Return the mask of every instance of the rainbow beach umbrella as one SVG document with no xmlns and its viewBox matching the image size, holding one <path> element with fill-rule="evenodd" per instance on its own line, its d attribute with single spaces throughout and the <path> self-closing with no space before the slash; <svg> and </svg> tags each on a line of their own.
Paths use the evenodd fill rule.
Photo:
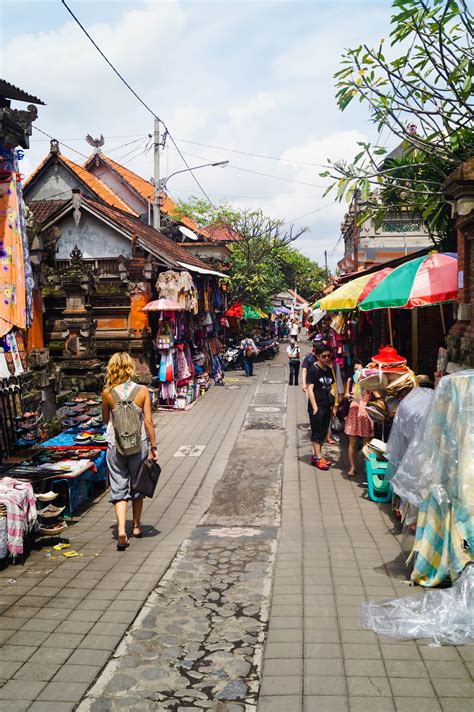
<svg viewBox="0 0 474 712">
<path fill-rule="evenodd" d="M 350 311 L 356 308 L 365 297 L 371 293 L 373 289 L 393 271 L 392 268 L 384 268 L 374 273 L 366 275 L 362 275 L 354 279 L 338 288 L 330 294 L 315 303 L 315 307 L 319 309 L 331 312 Z"/>
<path fill-rule="evenodd" d="M 361 302 L 359 306 L 362 311 L 368 311 L 377 309 L 394 308 L 412 309 L 418 307 L 434 305 L 456 300 L 457 296 L 458 265 L 457 255 L 437 253 L 433 253 L 409 261 L 396 268 L 381 281 Z"/>
</svg>

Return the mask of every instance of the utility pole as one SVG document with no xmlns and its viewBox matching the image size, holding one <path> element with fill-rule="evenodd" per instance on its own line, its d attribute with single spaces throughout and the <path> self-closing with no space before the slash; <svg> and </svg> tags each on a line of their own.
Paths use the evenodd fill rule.
<svg viewBox="0 0 474 712">
<path fill-rule="evenodd" d="M 325 250 L 324 253 L 325 264 L 325 268 L 326 282 L 328 282 L 329 273 L 328 272 L 328 263 L 327 254 L 327 250 Z"/>
<path fill-rule="evenodd" d="M 154 167 L 153 184 L 154 182 L 153 201 L 153 226 L 156 230 L 160 230 L 161 225 L 160 214 L 160 136 L 160 124 L 159 119 L 155 118 L 154 121 L 153 144 Z"/>
</svg>

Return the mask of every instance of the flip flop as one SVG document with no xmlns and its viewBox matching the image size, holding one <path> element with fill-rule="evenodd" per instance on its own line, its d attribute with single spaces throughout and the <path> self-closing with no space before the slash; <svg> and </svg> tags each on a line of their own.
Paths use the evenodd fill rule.
<svg viewBox="0 0 474 712">
<path fill-rule="evenodd" d="M 120 536 L 121 535 L 118 536 L 117 551 L 124 551 L 129 547 L 129 543 L 128 539 L 126 535 Z M 124 539 L 126 541 L 120 541 Z"/>
</svg>

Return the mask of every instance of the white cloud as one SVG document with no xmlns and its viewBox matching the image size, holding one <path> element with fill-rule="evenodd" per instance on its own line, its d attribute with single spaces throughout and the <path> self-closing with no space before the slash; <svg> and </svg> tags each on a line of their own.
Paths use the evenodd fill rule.
<svg viewBox="0 0 474 712">
<path fill-rule="evenodd" d="M 107 13 L 101 4 L 76 3 L 75 10 L 99 45 L 142 97 L 165 120 L 175 137 L 293 161 L 325 164 L 326 158 L 351 158 L 357 150 L 356 142 L 370 132 L 365 108 L 357 106 L 341 115 L 335 104 L 332 76 L 343 48 L 388 33 L 380 25 L 390 10 L 374 2 L 292 3 L 277 2 L 203 3 L 174 0 L 167 2 L 136 2 L 107 2 Z M 152 133 L 153 119 L 123 85 L 60 6 L 33 22 L 36 3 L 11 4 L 8 15 L 18 12 L 17 26 L 21 28 L 25 11 L 31 15 L 28 26 L 48 29 L 12 32 L 3 40 L 2 57 L 9 60 L 8 80 L 46 100 L 48 106 L 39 108 L 38 126 L 86 155 L 91 149 L 79 138 L 89 133 L 111 137 Z M 190 165 L 226 159 L 232 161 L 226 169 L 203 169 L 196 174 L 213 200 L 226 199 L 241 206 L 260 207 L 268 214 L 289 219 L 312 213 L 301 221 L 311 226 L 312 232 L 300 242 L 305 253 L 322 260 L 323 251 L 336 243 L 345 206 L 336 204 L 314 213 L 332 198 L 322 199 L 320 168 L 290 162 L 259 159 L 201 146 L 179 143 Z M 144 142 L 111 153 L 122 160 L 147 179 L 152 173 L 151 154 L 144 154 Z M 21 169 L 28 174 L 48 152 L 48 142 L 34 130 L 31 145 Z M 168 187 L 179 198 L 199 191 L 189 173 L 173 177 Z M 164 176 L 184 167 L 171 145 L 162 158 Z M 105 152 L 133 138 L 106 138 Z M 63 148 L 64 153 L 80 163 L 83 159 Z M 238 167 L 276 178 L 239 171 Z M 368 11 L 372 22 L 367 25 Z"/>
<path fill-rule="evenodd" d="M 278 104 L 278 98 L 276 94 L 266 91 L 261 91 L 253 96 L 249 97 L 243 102 L 230 108 L 228 113 L 231 121 L 235 126 L 241 128 L 246 124 L 259 118 L 265 116 L 275 108 Z"/>
</svg>

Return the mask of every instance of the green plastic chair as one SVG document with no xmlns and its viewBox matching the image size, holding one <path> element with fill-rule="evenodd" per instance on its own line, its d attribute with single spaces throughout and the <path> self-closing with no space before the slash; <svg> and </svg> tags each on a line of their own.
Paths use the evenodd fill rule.
<svg viewBox="0 0 474 712">
<path fill-rule="evenodd" d="M 392 495 L 392 489 L 390 483 L 383 479 L 389 463 L 378 461 L 375 454 L 371 454 L 365 462 L 368 487 L 368 492 L 369 498 L 373 501 L 383 503 L 391 501 Z"/>
</svg>

